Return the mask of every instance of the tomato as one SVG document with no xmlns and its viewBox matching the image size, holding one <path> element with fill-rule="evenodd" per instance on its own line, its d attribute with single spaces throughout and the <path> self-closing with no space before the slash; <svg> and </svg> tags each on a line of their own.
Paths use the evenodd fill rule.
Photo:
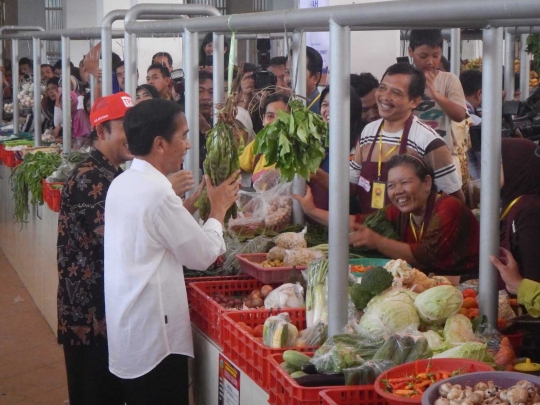
<svg viewBox="0 0 540 405">
<path fill-rule="evenodd" d="M 469 310 L 469 319 L 473 319 L 479 316 L 479 312 L 478 308 L 472 308 L 470 309 Z"/>
<path fill-rule="evenodd" d="M 497 325 L 497 327 L 499 331 L 504 329 L 506 326 L 506 321 L 504 319 L 500 318 L 498 318 Z"/>
<path fill-rule="evenodd" d="M 475 298 L 469 297 L 468 297 L 463 300 L 462 307 L 467 309 L 476 308 L 478 307 L 478 305 Z"/>
<path fill-rule="evenodd" d="M 462 291 L 462 293 L 464 298 L 469 298 L 467 297 L 476 298 L 477 296 L 477 292 L 473 289 L 466 289 Z"/>
<path fill-rule="evenodd" d="M 469 309 L 465 308 L 464 309 L 463 307 L 459 309 L 458 313 L 463 315 L 469 317 Z"/>
</svg>

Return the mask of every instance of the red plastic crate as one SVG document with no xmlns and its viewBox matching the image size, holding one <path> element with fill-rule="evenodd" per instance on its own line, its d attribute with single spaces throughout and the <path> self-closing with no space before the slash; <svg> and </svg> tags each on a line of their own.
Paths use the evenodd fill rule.
<svg viewBox="0 0 540 405">
<path fill-rule="evenodd" d="M 267 268 L 257 265 L 267 259 L 267 253 L 257 253 L 255 254 L 240 254 L 235 256 L 239 262 L 240 271 L 266 284 L 277 283 L 285 283 L 295 271 L 297 272 L 306 268 L 306 266 L 296 266 L 296 271 L 291 267 L 281 267 Z"/>
<path fill-rule="evenodd" d="M 286 312 L 289 314 L 291 321 L 297 328 L 300 331 L 306 328 L 306 312 L 305 308 L 292 309 L 287 308 L 278 310 L 258 310 L 230 312 L 223 314 L 221 318 L 221 337 L 223 354 L 232 361 L 243 371 L 261 387 L 266 390 L 269 384 L 268 377 L 269 373 L 268 356 L 272 354 L 281 353 L 289 349 L 293 349 L 299 351 L 313 352 L 318 347 L 294 347 L 277 349 L 265 346 L 262 342 L 262 338 L 256 338 L 241 328 L 236 324 L 240 321 L 253 328 L 259 325 L 263 325 L 266 319 L 271 316 Z"/>
<path fill-rule="evenodd" d="M 191 322 L 195 325 L 221 347 L 222 345 L 220 329 L 221 315 L 225 312 L 242 312 L 239 310 L 229 310 L 224 308 L 210 296 L 219 291 L 223 296 L 248 295 L 252 290 L 259 289 L 265 284 L 257 280 L 249 279 L 247 280 L 213 281 L 205 282 L 196 282 L 191 284 L 192 291 L 190 300 L 191 310 L 190 314 Z"/>
<path fill-rule="evenodd" d="M 51 186 L 60 185 L 64 184 L 61 182 L 46 182 L 44 178 L 42 181 L 43 198 L 44 202 L 48 205 L 49 209 L 54 212 L 60 212 L 61 193 L 62 193 L 61 189 L 55 189 Z"/>
<path fill-rule="evenodd" d="M 185 278 L 185 283 L 188 301 L 188 305 L 192 306 L 191 305 L 191 296 L 193 290 L 191 284 L 197 282 L 219 281 L 242 280 L 248 280 L 253 278 L 246 275 L 233 275 L 231 276 L 213 276 L 193 277 Z"/>
<path fill-rule="evenodd" d="M 330 390 L 344 390 L 350 388 L 349 386 L 334 386 L 312 387 L 305 387 L 301 386 L 282 369 L 280 365 L 283 361 L 282 354 L 273 354 L 268 357 L 269 369 L 269 378 L 270 384 L 268 388 L 270 405 L 320 405 L 324 404 L 323 400 L 321 396 L 321 391 Z M 351 387 L 363 393 L 361 397 L 365 399 L 362 405 L 387 405 L 387 402 L 374 391 L 373 385 L 357 385 Z M 306 353 L 308 355 L 312 357 L 313 353 Z"/>
<path fill-rule="evenodd" d="M 14 151 L 9 151 L 4 149 L 3 153 L 2 154 L 2 160 L 4 164 L 8 167 L 15 167 L 22 163 L 22 159 L 21 161 L 16 155 Z"/>
<path fill-rule="evenodd" d="M 385 405 L 388 403 L 375 392 L 371 386 L 346 386 L 337 388 L 329 389 L 320 392 L 320 396 L 324 405 Z"/>
<path fill-rule="evenodd" d="M 0 143 L 0 161 L 4 160 L 3 159 L 3 154 L 5 150 L 5 145 L 2 143 Z"/>
</svg>

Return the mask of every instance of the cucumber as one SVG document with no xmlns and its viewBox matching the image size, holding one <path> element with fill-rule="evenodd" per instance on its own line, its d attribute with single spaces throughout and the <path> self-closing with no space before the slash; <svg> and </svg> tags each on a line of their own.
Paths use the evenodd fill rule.
<svg viewBox="0 0 540 405">
<path fill-rule="evenodd" d="M 415 343 L 413 338 L 409 336 L 399 337 L 399 335 L 396 339 L 396 343 L 395 347 L 394 354 L 391 360 L 393 361 L 395 365 L 399 365 L 404 364 Z"/>
<path fill-rule="evenodd" d="M 289 375 L 291 376 L 291 377 L 295 379 L 305 376 L 309 375 L 302 371 L 297 371 Z"/>
<path fill-rule="evenodd" d="M 310 357 L 304 354 L 294 350 L 286 350 L 283 354 L 283 360 L 290 365 L 300 370 L 304 364 L 308 363 L 311 359 Z"/>
<path fill-rule="evenodd" d="M 293 366 L 286 362 L 284 362 L 279 365 L 289 374 L 289 375 L 295 372 L 300 371 L 299 369 Z"/>
<path fill-rule="evenodd" d="M 390 336 L 382 346 L 380 347 L 372 358 L 372 360 L 392 360 L 394 353 L 396 345 L 396 337 L 394 336 Z"/>
<path fill-rule="evenodd" d="M 410 362 L 430 357 L 431 353 L 427 340 L 427 339 L 420 338 L 416 342 L 414 346 L 406 358 L 405 362 Z"/>
</svg>

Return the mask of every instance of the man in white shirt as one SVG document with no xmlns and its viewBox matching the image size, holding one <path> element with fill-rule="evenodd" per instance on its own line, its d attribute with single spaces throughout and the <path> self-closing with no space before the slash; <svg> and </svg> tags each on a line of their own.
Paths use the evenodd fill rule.
<svg viewBox="0 0 540 405">
<path fill-rule="evenodd" d="M 121 378 L 125 388 L 127 405 L 150 404 L 188 404 L 188 357 L 193 357 L 193 343 L 182 267 L 204 270 L 226 251 L 222 233 L 222 225 L 226 211 L 236 200 L 239 187 L 239 170 L 221 185 L 215 188 L 205 176 L 207 191 L 211 204 L 211 210 L 208 221 L 201 227 L 184 206 L 167 179 L 168 174 L 178 171 L 190 146 L 187 136 L 188 131 L 186 119 L 178 104 L 160 98 L 139 103 L 126 114 L 124 125 L 129 148 L 135 158 L 130 169 L 116 178 L 110 186 L 106 201 L 107 225 L 105 232 L 105 297 L 108 326 L 109 364 L 111 372 Z"/>
</svg>

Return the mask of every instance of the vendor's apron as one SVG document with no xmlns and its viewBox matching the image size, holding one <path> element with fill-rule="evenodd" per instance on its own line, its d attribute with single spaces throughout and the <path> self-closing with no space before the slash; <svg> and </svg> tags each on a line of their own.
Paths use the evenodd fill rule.
<svg viewBox="0 0 540 405">
<path fill-rule="evenodd" d="M 378 162 L 372 162 L 372 155 L 375 145 L 379 141 L 379 137 L 382 136 L 382 129 L 384 121 L 382 121 L 377 131 L 377 136 L 375 136 L 366 160 L 362 165 L 358 190 L 359 196 L 361 214 L 369 214 L 377 210 L 371 207 L 373 184 L 374 181 L 378 181 L 386 183 L 387 179 L 387 163 L 382 161 L 381 168 L 381 175 L 378 179 Z M 405 123 L 404 128 L 399 147 L 398 155 L 406 154 L 408 138 L 414 116 L 412 113 Z M 369 181 L 370 188 L 368 190 L 361 184 L 363 181 L 366 185 Z M 385 195 L 385 205 L 389 204 L 387 192 Z"/>
</svg>

